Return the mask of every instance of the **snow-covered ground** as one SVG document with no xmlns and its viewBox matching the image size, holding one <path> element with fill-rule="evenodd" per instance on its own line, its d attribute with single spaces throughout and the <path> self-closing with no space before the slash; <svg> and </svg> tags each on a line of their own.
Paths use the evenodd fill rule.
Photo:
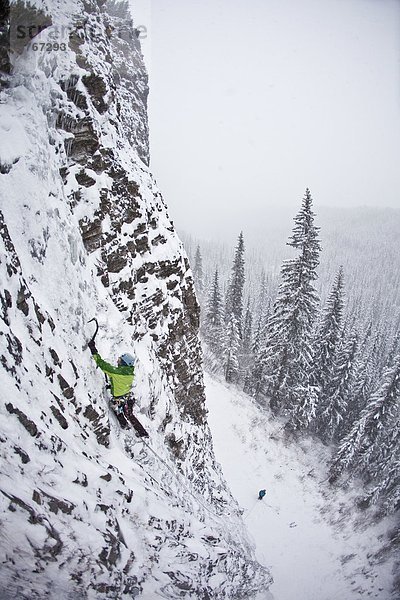
<svg viewBox="0 0 400 600">
<path fill-rule="evenodd" d="M 346 491 L 335 492 L 326 480 L 325 460 L 327 456 L 327 449 L 309 438 L 298 444 L 288 443 L 283 436 L 282 423 L 257 407 L 253 401 L 234 387 L 207 376 L 206 383 L 209 418 L 216 454 L 232 492 L 244 510 L 244 519 L 256 545 L 256 554 L 259 561 L 270 569 L 274 582 L 270 590 L 276 600 L 350 600 L 365 598 L 389 599 L 393 577 L 394 559 L 381 563 L 375 555 L 385 544 L 386 534 L 392 522 L 388 519 L 367 527 L 366 523 L 374 513 L 358 512 L 353 505 L 357 490 L 356 486 Z M 263 501 L 258 501 L 258 491 L 264 488 L 268 491 Z M 271 597 L 266 591 L 265 598 Z"/>
</svg>

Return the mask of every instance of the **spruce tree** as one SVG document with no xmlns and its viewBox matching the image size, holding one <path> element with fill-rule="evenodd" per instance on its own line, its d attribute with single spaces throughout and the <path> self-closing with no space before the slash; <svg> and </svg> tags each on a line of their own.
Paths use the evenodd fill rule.
<svg viewBox="0 0 400 600">
<path fill-rule="evenodd" d="M 369 464 L 369 459 L 379 443 L 382 432 L 389 426 L 394 414 L 397 410 L 400 397 L 400 355 L 397 355 L 392 367 L 386 369 L 380 387 L 371 395 L 367 405 L 349 433 L 341 442 L 339 449 L 330 469 L 330 480 L 334 481 L 346 468 L 353 467 L 356 472 Z"/>
<path fill-rule="evenodd" d="M 260 319 L 254 338 L 253 345 L 253 358 L 250 370 L 250 375 L 245 387 L 244 391 L 252 396 L 262 403 L 261 395 L 264 392 L 263 377 L 265 367 L 266 345 L 266 325 L 263 326 Z"/>
<path fill-rule="evenodd" d="M 243 292 L 245 280 L 244 263 L 244 253 L 245 249 L 244 244 L 243 232 L 241 232 L 239 236 L 234 258 L 226 295 L 226 304 L 225 313 L 229 323 L 232 314 L 235 316 L 240 338 L 242 337 L 243 305 Z"/>
<path fill-rule="evenodd" d="M 285 261 L 281 269 L 281 282 L 268 326 L 269 331 L 266 351 L 262 361 L 265 365 L 263 378 L 265 393 L 271 397 L 270 404 L 272 409 L 278 413 L 283 408 L 290 418 L 290 424 L 295 428 L 307 427 L 314 415 L 317 400 L 316 391 L 310 379 L 312 358 L 311 340 L 319 303 L 318 295 L 313 284 L 317 277 L 316 269 L 319 263 L 320 244 L 318 234 L 319 229 L 314 225 L 311 192 L 307 189 L 303 200 L 301 209 L 295 218 L 295 225 L 288 244 L 299 252 L 299 257 Z"/>
<path fill-rule="evenodd" d="M 312 377 L 313 383 L 319 387 L 319 393 L 320 401 L 324 401 L 332 383 L 336 356 L 341 337 L 343 322 L 344 296 L 343 269 L 341 266 L 336 277 L 331 291 L 326 303 L 313 345 L 314 346 L 313 367 Z"/>
<path fill-rule="evenodd" d="M 264 269 L 262 269 L 260 277 L 260 283 L 257 302 L 255 314 L 255 320 L 257 324 L 256 330 L 261 331 L 265 324 L 266 318 L 269 314 L 270 310 L 270 300 L 268 296 L 267 282 L 267 278 Z"/>
<path fill-rule="evenodd" d="M 378 444 L 375 444 L 375 451 L 370 457 L 368 466 L 365 469 L 367 473 L 369 481 L 369 489 L 364 501 L 367 505 L 371 504 L 375 504 L 378 500 L 382 500 L 384 511 L 387 514 L 395 512 L 400 506 L 400 404 L 397 405 L 397 414 L 393 420 L 393 424 L 383 430 Z"/>
<path fill-rule="evenodd" d="M 204 287 L 204 280 L 203 263 L 200 246 L 198 245 L 196 249 L 193 272 L 194 280 L 196 289 L 200 297 L 203 293 Z"/>
<path fill-rule="evenodd" d="M 253 317 L 250 305 L 250 300 L 248 300 L 244 321 L 241 353 L 240 358 L 240 368 L 244 382 L 243 387 L 244 391 L 248 391 L 251 380 L 251 371 L 253 359 L 252 347 L 253 337 Z"/>
<path fill-rule="evenodd" d="M 265 363 L 267 334 L 269 321 L 271 313 L 271 300 L 268 294 L 266 278 L 264 270 L 262 270 L 260 280 L 260 289 L 258 297 L 257 309 L 256 313 L 257 319 L 254 330 L 252 345 L 252 359 L 250 367 L 250 373 L 244 391 L 254 397 L 261 403 L 261 395 L 263 388 L 263 375 Z"/>
<path fill-rule="evenodd" d="M 400 350 L 400 331 L 398 327 L 396 327 L 393 332 L 391 338 L 391 343 L 388 350 L 387 354 L 386 361 L 388 364 L 392 364 L 395 359 L 395 357 L 399 354 Z"/>
<path fill-rule="evenodd" d="M 328 441 L 340 437 L 340 431 L 345 421 L 348 406 L 354 387 L 354 378 L 357 367 L 358 337 L 356 332 L 352 331 L 348 337 L 343 340 L 341 348 L 337 351 L 332 369 L 330 381 L 326 382 L 326 386 L 324 390 L 324 397 L 317 407 L 316 422 L 315 428 L 323 441 Z"/>
<path fill-rule="evenodd" d="M 222 350 L 223 320 L 223 312 L 222 297 L 220 289 L 218 268 L 216 268 L 212 285 L 210 290 L 204 322 L 204 335 L 211 348 L 214 352 L 218 352 Z"/>
<path fill-rule="evenodd" d="M 348 405 L 345 419 L 341 424 L 337 432 L 337 437 L 339 440 L 345 437 L 350 431 L 355 423 L 359 418 L 363 409 L 366 407 L 368 400 L 374 388 L 375 383 L 373 363 L 373 359 L 369 347 L 367 350 L 360 344 L 359 358 L 354 368 L 352 391 L 348 401 Z"/>
<path fill-rule="evenodd" d="M 233 383 L 237 381 L 239 373 L 239 354 L 241 341 L 240 340 L 239 329 L 236 317 L 232 312 L 226 324 L 226 328 L 224 348 L 224 372 L 226 381 Z"/>
<path fill-rule="evenodd" d="M 253 326 L 253 320 L 252 313 L 250 307 L 250 300 L 248 300 L 244 321 L 243 330 L 243 337 L 242 341 L 243 351 L 245 354 L 249 354 L 252 348 Z"/>
</svg>

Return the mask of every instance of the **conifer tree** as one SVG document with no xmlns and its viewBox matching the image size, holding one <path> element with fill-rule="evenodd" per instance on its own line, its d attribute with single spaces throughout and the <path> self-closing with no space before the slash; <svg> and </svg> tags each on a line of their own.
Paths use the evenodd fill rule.
<svg viewBox="0 0 400 600">
<path fill-rule="evenodd" d="M 261 281 L 256 315 L 257 319 L 254 330 L 252 345 L 252 362 L 250 368 L 250 376 L 247 382 L 246 388 L 244 391 L 258 398 L 262 387 L 262 376 L 266 351 L 267 324 L 269 320 L 271 311 L 271 301 L 267 293 L 267 289 L 265 271 L 261 272 L 260 282 Z"/>
<path fill-rule="evenodd" d="M 258 298 L 256 313 L 256 320 L 253 337 L 252 346 L 252 359 L 250 367 L 250 373 L 244 391 L 256 398 L 261 402 L 261 394 L 263 387 L 263 372 L 265 364 L 267 334 L 269 321 L 271 314 L 271 299 L 268 295 L 266 274 L 262 269 L 260 280 L 260 288 Z"/>
<path fill-rule="evenodd" d="M 266 315 L 269 314 L 270 305 L 268 295 L 266 274 L 264 269 L 262 269 L 260 277 L 260 283 L 258 296 L 256 308 L 255 313 L 255 319 L 257 323 L 257 329 L 261 330 L 264 324 L 266 319 Z"/>
<path fill-rule="evenodd" d="M 364 335 L 360 344 L 359 357 L 354 367 L 352 390 L 348 400 L 348 404 L 346 416 L 337 431 L 337 439 L 339 440 L 345 437 L 351 430 L 354 424 L 359 418 L 363 409 L 365 408 L 376 383 L 372 352 L 369 341 L 371 329 L 369 325 L 367 331 Z"/>
<path fill-rule="evenodd" d="M 196 288 L 200 296 L 203 294 L 204 286 L 204 280 L 203 263 L 200 246 L 197 245 L 194 262 L 193 275 Z"/>
<path fill-rule="evenodd" d="M 386 369 L 381 385 L 371 396 L 367 405 L 349 433 L 341 442 L 339 449 L 330 469 L 330 480 L 334 481 L 345 469 L 355 465 L 356 470 L 361 468 L 369 463 L 369 459 L 379 441 L 381 434 L 385 430 L 397 409 L 400 397 L 400 355 L 397 355 L 392 367 Z"/>
<path fill-rule="evenodd" d="M 327 394 L 332 383 L 336 356 L 341 337 L 343 322 L 344 296 L 343 269 L 341 266 L 336 277 L 330 294 L 327 300 L 317 332 L 314 342 L 313 370 L 312 375 L 313 383 L 319 387 L 319 393 L 320 401 L 324 402 Z"/>
<path fill-rule="evenodd" d="M 384 469 L 380 473 L 379 481 L 372 490 L 368 499 L 368 503 L 374 503 L 378 501 L 378 499 L 383 499 L 383 506 L 385 514 L 391 514 L 396 512 L 400 506 L 400 454 L 399 449 L 400 439 L 397 439 L 397 445 L 395 448 L 394 452 L 388 459 Z"/>
<path fill-rule="evenodd" d="M 251 395 L 261 402 L 261 395 L 264 390 L 263 383 L 263 377 L 265 365 L 266 347 L 266 326 L 262 327 L 261 321 L 259 321 L 253 344 L 253 358 L 250 370 L 249 378 L 246 382 L 245 392 Z"/>
<path fill-rule="evenodd" d="M 383 500 L 383 505 L 385 513 L 392 513 L 399 508 L 400 504 L 400 404 L 398 404 L 397 413 L 391 426 L 384 429 L 380 437 L 379 444 L 375 444 L 375 451 L 371 456 L 368 464 L 365 469 L 370 483 L 368 492 L 364 501 L 366 505 L 374 504 L 379 500 Z"/>
<path fill-rule="evenodd" d="M 253 320 L 252 313 L 250 307 L 250 300 L 248 300 L 244 321 L 243 330 L 243 337 L 242 341 L 243 351 L 246 354 L 250 354 L 252 347 L 253 325 Z"/>
<path fill-rule="evenodd" d="M 236 317 L 232 312 L 226 324 L 226 329 L 224 349 L 224 372 L 226 381 L 233 383 L 237 381 L 239 373 L 239 362 L 240 338 L 238 325 Z"/>
<path fill-rule="evenodd" d="M 244 253 L 245 249 L 244 244 L 243 232 L 241 232 L 239 236 L 232 267 L 230 280 L 229 281 L 226 296 L 226 304 L 225 313 L 229 323 L 232 314 L 235 316 L 240 338 L 242 337 L 243 305 L 243 293 L 245 280 L 244 263 Z"/>
<path fill-rule="evenodd" d="M 243 388 L 247 393 L 251 380 L 251 371 L 253 359 L 252 347 L 253 337 L 253 318 L 249 299 L 248 301 L 244 320 L 243 331 L 242 345 L 240 359 L 240 368 L 244 382 Z"/>
<path fill-rule="evenodd" d="M 348 399 L 346 417 L 336 432 L 336 437 L 339 441 L 349 433 L 353 426 L 360 416 L 362 411 L 365 407 L 372 391 L 372 382 L 368 373 L 368 359 L 364 359 L 362 362 L 360 359 L 354 369 L 352 391 L 351 395 Z"/>
<path fill-rule="evenodd" d="M 391 350 L 388 341 L 391 337 L 390 326 L 389 328 L 388 319 L 383 318 L 375 325 L 376 331 L 373 339 L 372 354 L 373 378 L 375 382 L 380 380 L 387 367 L 396 355 L 397 354 L 392 355 L 390 359 L 389 354 Z M 389 353 L 387 352 L 389 347 Z"/>
<path fill-rule="evenodd" d="M 220 289 L 218 268 L 216 268 L 212 285 L 210 290 L 210 294 L 208 300 L 205 318 L 204 329 L 206 339 L 213 351 L 217 352 L 222 349 L 223 321 L 223 312 L 222 297 Z"/>
<path fill-rule="evenodd" d="M 399 354 L 400 350 L 400 332 L 399 328 L 395 328 L 395 329 L 391 337 L 391 343 L 387 354 L 386 361 L 388 364 L 392 364 L 396 356 Z"/>
<path fill-rule="evenodd" d="M 260 352 L 262 346 L 264 351 L 264 346 L 263 342 L 265 341 L 266 329 L 266 323 L 268 322 L 268 318 L 265 318 L 264 315 L 260 315 L 254 332 L 252 347 L 252 350 L 254 357 L 257 357 Z"/>
<path fill-rule="evenodd" d="M 310 380 L 312 354 L 311 339 L 318 308 L 319 298 L 313 284 L 317 277 L 316 270 L 319 263 L 320 242 L 318 236 L 319 229 L 314 224 L 314 216 L 310 191 L 307 189 L 303 200 L 301 209 L 295 218 L 295 225 L 288 244 L 299 252 L 299 256 L 284 262 L 281 271 L 281 282 L 268 326 L 268 344 L 263 360 L 265 367 L 263 376 L 265 393 L 271 397 L 270 405 L 273 410 L 279 411 L 283 408 L 289 415 L 291 425 L 295 428 L 307 427 L 314 415 L 317 400 L 316 391 Z"/>
<path fill-rule="evenodd" d="M 324 390 L 325 395 L 322 400 L 318 405 L 316 417 L 316 429 L 323 441 L 329 441 L 340 436 L 340 429 L 343 425 L 348 408 L 348 404 L 352 394 L 354 383 L 354 377 L 357 367 L 358 336 L 354 330 L 343 342 L 334 359 L 334 364 L 332 369 L 330 382 L 326 382 L 326 386 Z"/>
</svg>

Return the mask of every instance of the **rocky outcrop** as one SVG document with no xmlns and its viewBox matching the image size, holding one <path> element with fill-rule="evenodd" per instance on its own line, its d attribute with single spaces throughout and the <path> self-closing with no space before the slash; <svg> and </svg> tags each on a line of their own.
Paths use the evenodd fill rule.
<svg viewBox="0 0 400 600">
<path fill-rule="evenodd" d="M 71 73 L 59 83 L 65 94 L 57 120 L 57 127 L 71 136 L 66 138 L 67 163 L 61 168 L 65 186 L 71 189 L 69 196 L 72 208 L 78 213 L 98 181 L 107 181 L 107 185 L 99 187 L 97 206 L 79 220 L 86 251 L 96 253 L 99 276 L 119 309 L 135 328 L 134 339 L 138 340 L 150 333 L 161 366 L 173 391 L 182 419 L 204 426 L 206 416 L 201 353 L 198 337 L 199 307 L 194 291 L 192 274 L 181 244 L 174 238 L 174 251 L 164 250 L 174 231 L 161 195 L 149 173 L 139 163 L 135 170 L 127 169 L 120 155 L 127 150 L 122 146 L 121 139 L 135 145 L 142 162 L 148 164 L 148 147 L 146 110 L 147 80 L 135 30 L 126 12 L 112 5 L 112 10 L 91 8 L 96 16 L 95 32 L 108 48 L 107 56 L 114 57 L 102 65 L 86 51 L 94 31 L 79 23 L 75 31 L 70 34 L 77 64 L 86 74 Z M 107 119 L 107 140 L 98 126 L 98 113 Z M 117 141 L 114 147 L 109 144 L 109 136 Z M 129 108 L 125 102 L 129 96 Z"/>
<path fill-rule="evenodd" d="M 55 25 L 62 23 L 66 49 L 59 53 L 35 53 L 28 45 L 13 56 L 7 87 L 1 94 L 0 133 L 1 190 L 0 233 L 0 454 L 1 458 L 0 517 L 2 523 L 0 595 L 5 598 L 51 599 L 56 598 L 119 598 L 145 597 L 248 598 L 270 584 L 269 574 L 255 560 L 236 502 L 232 499 L 214 457 L 206 416 L 201 353 L 198 337 L 199 310 L 188 261 L 148 166 L 147 77 L 136 33 L 124 2 L 51 0 L 46 4 L 45 27 L 36 40 L 54 42 Z M 109 393 L 87 350 L 90 318 L 95 314 L 102 323 L 97 340 L 102 352 L 112 356 L 127 348 L 138 354 L 134 409 L 151 433 L 150 447 L 137 440 L 131 431 L 122 431 L 108 405 Z"/>
</svg>

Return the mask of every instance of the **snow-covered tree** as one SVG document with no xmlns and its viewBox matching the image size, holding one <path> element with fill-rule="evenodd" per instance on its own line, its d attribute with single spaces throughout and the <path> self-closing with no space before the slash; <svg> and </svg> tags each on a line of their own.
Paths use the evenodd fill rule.
<svg viewBox="0 0 400 600">
<path fill-rule="evenodd" d="M 200 296 L 202 295 L 204 288 L 204 282 L 203 261 L 200 246 L 201 245 L 197 245 L 194 262 L 193 273 L 196 289 Z"/>
<path fill-rule="evenodd" d="M 260 400 L 260 394 L 262 387 L 262 378 L 266 351 L 267 327 L 271 312 L 271 300 L 267 293 L 267 289 L 265 272 L 263 269 L 260 279 L 260 287 L 256 312 L 257 318 L 254 329 L 252 344 L 252 361 L 250 367 L 250 371 L 244 391 L 249 394 Z"/>
<path fill-rule="evenodd" d="M 253 321 L 252 312 L 250 306 L 250 299 L 247 304 L 243 327 L 243 333 L 242 340 L 243 352 L 247 354 L 251 352 L 252 347 L 253 325 Z"/>
<path fill-rule="evenodd" d="M 342 439 L 349 433 L 355 423 L 359 418 L 362 411 L 366 406 L 370 396 L 376 384 L 376 380 L 374 376 L 374 372 L 373 357 L 371 353 L 365 350 L 365 335 L 364 337 L 364 347 L 360 343 L 359 357 L 354 367 L 352 388 L 351 393 L 348 398 L 348 404 L 345 418 L 340 425 L 337 431 L 337 439 Z"/>
<path fill-rule="evenodd" d="M 255 336 L 256 342 L 253 343 L 253 350 L 252 361 L 249 372 L 249 376 L 245 383 L 244 391 L 257 399 L 261 404 L 261 394 L 263 391 L 263 375 L 265 363 L 264 357 L 266 353 L 265 344 L 266 336 L 264 328 L 261 332 L 260 327 Z M 254 348 L 258 348 L 254 354 Z"/>
<path fill-rule="evenodd" d="M 223 312 L 222 295 L 220 289 L 218 268 L 216 268 L 208 299 L 203 329 L 205 337 L 211 348 L 214 352 L 220 351 L 222 347 L 223 325 Z"/>
<path fill-rule="evenodd" d="M 400 399 L 400 354 L 394 359 L 394 364 L 385 371 L 381 385 L 371 396 L 367 405 L 349 433 L 341 442 L 336 457 L 332 463 L 330 472 L 332 482 L 346 469 L 353 466 L 355 470 L 361 470 L 367 465 L 372 454 L 379 443 L 381 437 L 397 410 Z"/>
<path fill-rule="evenodd" d="M 269 312 L 270 308 L 270 300 L 268 292 L 267 278 L 264 269 L 262 269 L 259 279 L 259 285 L 255 309 L 254 320 L 257 324 L 257 328 L 261 329 L 266 320 L 266 316 Z"/>
<path fill-rule="evenodd" d="M 320 400 L 324 401 L 331 385 L 334 373 L 335 361 L 338 348 L 341 337 L 343 322 L 344 296 L 343 269 L 340 267 L 324 309 L 313 345 L 314 354 L 313 359 L 313 368 L 312 377 L 313 383 L 319 387 L 319 394 Z"/>
<path fill-rule="evenodd" d="M 243 305 L 243 293 L 245 280 L 244 261 L 244 253 L 245 249 L 244 244 L 243 232 L 241 232 L 239 236 L 232 267 L 230 279 L 228 285 L 226 296 L 226 302 L 225 313 L 229 323 L 232 314 L 235 316 L 240 338 L 242 337 Z"/>
<path fill-rule="evenodd" d="M 393 424 L 383 430 L 379 440 L 379 444 L 375 444 L 374 453 L 370 456 L 368 465 L 366 469 L 369 481 L 369 487 L 365 499 L 365 504 L 375 504 L 379 500 L 383 500 L 383 505 L 385 513 L 392 513 L 400 507 L 400 403 L 398 403 L 397 410 L 397 414 L 393 420 Z"/>
<path fill-rule="evenodd" d="M 224 348 L 224 372 L 226 381 L 231 382 L 236 382 L 239 374 L 239 354 L 241 342 L 239 333 L 239 329 L 236 317 L 232 312 L 226 324 L 226 328 Z"/>
<path fill-rule="evenodd" d="M 385 514 L 390 514 L 398 511 L 400 504 L 400 454 L 399 450 L 400 446 L 400 441 L 398 438 L 394 453 L 387 458 L 387 463 L 385 466 L 380 472 L 379 480 L 369 494 L 368 503 L 376 503 L 378 499 L 382 499 L 383 506 Z"/>
<path fill-rule="evenodd" d="M 400 328 L 396 327 L 391 337 L 391 341 L 387 354 L 386 360 L 388 364 L 392 364 L 395 358 L 400 352 Z"/>
<path fill-rule="evenodd" d="M 299 252 L 299 256 L 284 262 L 281 271 L 281 282 L 268 326 L 268 343 L 263 360 L 265 366 L 263 376 L 265 393 L 271 397 L 270 405 L 273 410 L 278 411 L 283 408 L 290 418 L 291 425 L 296 428 L 306 427 L 314 416 L 317 399 L 316 391 L 310 380 L 312 357 L 311 339 L 318 308 L 319 298 L 313 283 L 317 278 L 316 269 L 319 263 L 320 244 L 318 234 L 319 229 L 314 224 L 314 216 L 310 191 L 307 189 L 303 200 L 301 209 L 295 218 L 295 225 L 288 244 Z"/>
<path fill-rule="evenodd" d="M 251 379 L 251 370 L 253 359 L 252 347 L 253 337 L 253 317 L 250 304 L 250 300 L 248 300 L 244 321 L 241 352 L 240 357 L 240 369 L 244 382 L 243 389 L 247 392 Z"/>
<path fill-rule="evenodd" d="M 340 429 L 343 423 L 348 409 L 348 404 L 354 387 L 354 377 L 357 367 L 358 337 L 356 332 L 352 331 L 347 338 L 345 337 L 340 347 L 335 354 L 329 381 L 325 380 L 324 394 L 317 407 L 315 423 L 315 428 L 323 441 L 329 441 L 340 436 Z"/>
</svg>

